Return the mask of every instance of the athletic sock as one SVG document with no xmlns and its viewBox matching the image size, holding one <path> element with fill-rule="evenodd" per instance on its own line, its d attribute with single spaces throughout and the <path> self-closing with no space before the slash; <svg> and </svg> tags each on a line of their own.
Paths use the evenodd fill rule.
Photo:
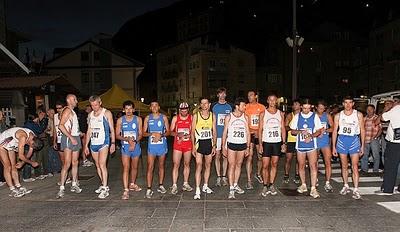
<svg viewBox="0 0 400 232">
<path fill-rule="evenodd" d="M 20 188 L 21 186 L 22 185 L 18 184 L 14 186 L 17 188 Z"/>
</svg>

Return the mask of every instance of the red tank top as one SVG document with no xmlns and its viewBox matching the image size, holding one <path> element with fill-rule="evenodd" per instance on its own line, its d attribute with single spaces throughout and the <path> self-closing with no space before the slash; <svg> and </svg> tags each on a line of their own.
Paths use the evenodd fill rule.
<svg viewBox="0 0 400 232">
<path fill-rule="evenodd" d="M 183 121 L 178 113 L 175 129 L 175 131 L 177 134 L 174 139 L 174 147 L 177 146 L 182 147 L 182 146 L 186 147 L 191 148 L 192 145 L 190 137 L 191 133 L 192 121 L 192 116 L 190 115 L 184 120 Z M 178 138 L 183 136 L 184 137 L 179 143 Z"/>
</svg>

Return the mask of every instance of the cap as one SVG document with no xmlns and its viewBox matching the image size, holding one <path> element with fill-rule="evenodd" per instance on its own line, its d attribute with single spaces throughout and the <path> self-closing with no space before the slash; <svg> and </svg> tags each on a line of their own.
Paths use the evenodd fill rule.
<svg viewBox="0 0 400 232">
<path fill-rule="evenodd" d="M 189 107 L 188 103 L 184 102 L 182 102 L 181 104 L 180 102 L 179 109 L 188 109 Z"/>
</svg>

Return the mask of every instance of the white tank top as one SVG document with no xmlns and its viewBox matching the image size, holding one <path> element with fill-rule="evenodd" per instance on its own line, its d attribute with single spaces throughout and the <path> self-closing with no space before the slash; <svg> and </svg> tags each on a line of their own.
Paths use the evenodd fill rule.
<svg viewBox="0 0 400 232">
<path fill-rule="evenodd" d="M 345 111 L 341 111 L 339 115 L 339 130 L 338 134 L 341 135 L 351 136 L 355 136 L 360 134 L 360 128 L 358 116 L 358 111 L 354 109 L 351 115 L 347 115 L 343 112 Z"/>
<path fill-rule="evenodd" d="M 34 134 L 33 133 L 30 129 L 19 127 L 15 127 L 8 129 L 0 134 L 0 145 L 6 149 L 6 150 L 10 150 L 17 151 L 18 149 L 19 140 L 16 137 L 16 132 L 19 130 L 23 130 L 27 135 L 28 136 L 27 139 L 30 137 L 30 133 Z"/>
<path fill-rule="evenodd" d="M 234 116 L 233 113 L 230 113 L 230 119 L 228 125 L 228 130 L 227 141 L 228 143 L 239 144 L 243 144 L 247 143 L 247 135 L 246 131 L 247 121 L 245 117 L 245 114 L 243 114 L 239 117 Z"/>
<path fill-rule="evenodd" d="M 278 111 L 274 114 L 272 114 L 267 110 L 265 110 L 263 125 L 263 130 L 262 141 L 264 142 L 271 143 L 275 143 L 282 142 L 281 129 L 282 118 L 280 110 L 276 110 Z"/>
<path fill-rule="evenodd" d="M 91 145 L 103 145 L 105 140 L 105 130 L 104 125 L 106 108 L 103 108 L 98 116 L 93 115 L 96 112 L 92 111 L 89 115 L 88 121 L 88 125 L 91 130 Z"/>
<path fill-rule="evenodd" d="M 69 133 L 73 136 L 79 136 L 80 134 L 79 124 L 76 113 L 72 110 L 71 111 L 70 118 L 68 119 L 64 125 Z"/>
<path fill-rule="evenodd" d="M 60 129 L 58 127 L 60 122 L 59 115 L 57 112 L 54 116 L 54 121 L 53 119 L 54 125 L 54 126 L 56 133 L 57 139 L 57 143 L 61 143 L 61 139 L 62 133 Z"/>
</svg>

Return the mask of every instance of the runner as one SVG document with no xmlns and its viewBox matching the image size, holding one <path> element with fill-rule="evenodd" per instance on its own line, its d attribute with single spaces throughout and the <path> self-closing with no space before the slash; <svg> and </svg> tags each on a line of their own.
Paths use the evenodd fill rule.
<svg viewBox="0 0 400 232">
<path fill-rule="evenodd" d="M 122 144 L 121 149 L 121 159 L 123 167 L 122 179 L 124 191 L 122 197 L 123 200 L 129 200 L 129 190 L 138 192 L 142 190 L 136 183 L 137 174 L 138 170 L 138 165 L 141 152 L 140 142 L 142 138 L 142 118 L 134 115 L 135 107 L 134 103 L 129 100 L 123 103 L 123 110 L 125 113 L 125 115 L 119 118 L 116 123 L 116 139 L 120 140 Z M 129 173 L 131 168 L 130 177 L 131 182 L 128 189 Z"/>
<path fill-rule="evenodd" d="M 3 165 L 4 169 L 3 171 L 6 182 L 11 192 L 10 192 L 9 196 L 16 197 L 21 197 L 26 194 L 30 193 L 33 190 L 28 190 L 20 184 L 18 171 L 17 169 L 21 168 L 25 163 L 29 164 L 33 167 L 38 167 L 39 163 L 29 160 L 34 150 L 39 150 L 43 148 L 43 143 L 40 139 L 35 136 L 34 132 L 29 129 L 19 127 L 15 127 L 6 130 L 0 134 L 0 159 Z M 25 145 L 29 145 L 29 151 L 25 156 Z M 18 157 L 21 161 L 17 163 L 16 162 L 17 157 L 16 153 L 18 153 Z"/>
<path fill-rule="evenodd" d="M 146 198 L 151 198 L 153 194 L 152 185 L 154 166 L 155 159 L 158 157 L 159 177 L 159 186 L 157 191 L 163 194 L 167 192 L 163 185 L 164 178 L 165 172 L 165 161 L 168 150 L 167 142 L 166 138 L 169 134 L 169 123 L 167 117 L 159 112 L 160 108 L 158 101 L 151 101 L 150 108 L 152 113 L 145 118 L 144 123 L 144 129 L 143 127 L 144 136 L 148 137 L 148 145 L 147 168 L 147 185 Z"/>
<path fill-rule="evenodd" d="M 330 182 L 332 171 L 331 162 L 332 156 L 331 143 L 329 135 L 333 130 L 333 119 L 331 115 L 326 112 L 327 105 L 325 101 L 319 100 L 317 104 L 316 112 L 320 119 L 323 129 L 320 136 L 317 139 L 317 146 L 319 150 L 317 153 L 322 152 L 324 160 L 325 168 L 325 181 L 324 190 L 327 192 L 333 192 L 333 188 Z"/>
<path fill-rule="evenodd" d="M 78 178 L 79 152 L 82 147 L 81 143 L 79 125 L 77 116 L 73 109 L 77 106 L 77 100 L 76 96 L 72 94 L 68 94 L 66 98 L 67 106 L 63 109 L 58 127 L 62 133 L 60 149 L 64 151 L 64 161 L 63 166 L 61 171 L 60 184 L 59 192 L 57 194 L 57 198 L 62 198 L 65 194 L 65 184 L 69 168 L 72 166 L 72 181 L 71 192 L 79 193 L 83 190 L 79 187 Z"/>
<path fill-rule="evenodd" d="M 308 191 L 306 183 L 305 169 L 306 163 L 306 157 L 308 160 L 308 164 L 310 168 L 311 184 L 311 188 L 310 195 L 314 198 L 319 198 L 320 194 L 316 188 L 318 171 L 318 165 L 317 142 L 316 137 L 320 135 L 322 130 L 321 122 L 318 116 L 313 112 L 311 110 L 312 107 L 309 99 L 304 99 L 301 106 L 302 110 L 300 113 L 295 115 L 290 125 L 292 135 L 296 135 L 297 137 L 296 150 L 297 148 L 297 158 L 299 165 L 299 171 L 301 182 L 302 184 L 297 188 L 297 192 L 304 193 Z"/>
<path fill-rule="evenodd" d="M 301 109 L 301 107 L 300 100 L 296 99 L 294 100 L 293 101 L 292 108 L 292 112 L 286 115 L 285 124 L 287 132 L 288 130 L 287 137 L 287 147 L 285 165 L 285 171 L 283 181 L 284 184 L 288 184 L 290 179 L 290 175 L 289 175 L 293 158 L 296 154 L 296 136 L 292 135 L 290 129 L 290 124 L 296 114 L 300 113 Z M 292 181 L 296 184 L 299 184 L 300 182 L 298 163 L 296 157 L 295 159 L 295 177 Z"/>
<path fill-rule="evenodd" d="M 173 153 L 173 163 L 172 178 L 173 184 L 171 188 L 171 194 L 177 194 L 178 190 L 177 186 L 177 182 L 179 173 L 179 169 L 181 162 L 182 154 L 184 158 L 184 167 L 183 174 L 184 180 L 182 190 L 190 192 L 194 189 L 188 183 L 190 171 L 190 166 L 192 146 L 193 146 L 190 138 L 191 134 L 192 126 L 192 115 L 189 114 L 189 106 L 187 102 L 182 102 L 179 106 L 179 111 L 178 115 L 174 116 L 171 123 L 171 135 L 174 136 Z"/>
<path fill-rule="evenodd" d="M 200 190 L 201 174 L 203 167 L 203 156 L 205 161 L 204 166 L 204 183 L 202 188 L 202 192 L 210 194 L 214 192 L 208 187 L 208 183 L 210 175 L 212 158 L 216 152 L 216 137 L 217 137 L 215 116 L 210 110 L 210 104 L 208 98 L 202 97 L 200 100 L 200 111 L 193 115 L 192 127 L 196 130 L 192 130 L 191 137 L 193 145 L 192 153 L 196 160 L 196 170 L 195 174 L 196 186 L 196 191 L 193 199 L 200 199 Z"/>
<path fill-rule="evenodd" d="M 115 152 L 115 137 L 112 113 L 108 110 L 102 107 L 102 102 L 99 96 L 94 95 L 89 98 L 90 105 L 93 110 L 88 116 L 88 129 L 86 135 L 86 141 L 84 149 L 85 155 L 87 156 L 91 153 L 96 165 L 97 173 L 100 179 L 101 184 L 97 190 L 94 192 L 98 194 L 98 198 L 103 199 L 109 196 L 108 177 L 107 162 L 108 154 L 111 154 Z M 90 143 L 90 152 L 89 149 L 89 141 Z"/>
<path fill-rule="evenodd" d="M 217 175 L 216 186 L 228 186 L 228 180 L 226 176 L 228 163 L 226 157 L 222 156 L 222 177 L 221 174 L 221 152 L 222 136 L 224 128 L 224 122 L 225 116 L 230 114 L 232 111 L 232 107 L 226 100 L 226 89 L 222 87 L 217 90 L 218 103 L 217 101 L 212 107 L 212 111 L 216 118 L 217 141 L 216 146 L 216 154 L 215 163 L 216 171 Z"/>
<path fill-rule="evenodd" d="M 342 170 L 342 175 L 344 186 L 340 192 L 341 195 L 345 195 L 351 191 L 348 184 L 348 155 L 350 155 L 352 170 L 352 174 L 354 186 L 353 195 L 353 199 L 360 199 L 361 196 L 358 190 L 359 178 L 358 162 L 361 156 L 363 155 L 365 138 L 364 121 L 362 113 L 354 109 L 353 110 L 354 103 L 353 99 L 348 96 L 343 99 L 344 110 L 334 116 L 334 126 L 332 136 L 333 147 L 332 151 L 335 156 L 340 155 Z M 360 141 L 360 135 L 361 137 L 361 144 Z"/>
<path fill-rule="evenodd" d="M 251 136 L 251 141 L 250 145 L 249 156 L 247 157 L 246 166 L 247 175 L 248 179 L 246 189 L 253 189 L 253 185 L 251 180 L 252 172 L 252 162 L 254 151 L 254 145 L 256 146 L 257 162 L 257 171 L 255 175 L 256 180 L 261 184 L 263 183 L 261 175 L 262 165 L 262 156 L 259 152 L 260 148 L 258 135 L 259 125 L 260 119 L 259 118 L 261 113 L 265 111 L 265 106 L 257 102 L 258 98 L 256 91 L 252 90 L 248 92 L 248 98 L 249 102 L 246 106 L 246 110 L 245 112 L 249 119 L 249 128 Z"/>
<path fill-rule="evenodd" d="M 235 107 L 234 112 L 225 117 L 224 128 L 222 139 L 222 150 L 223 154 L 228 160 L 228 177 L 230 186 L 229 191 L 228 199 L 235 199 L 235 192 L 239 194 L 243 194 L 244 190 L 239 187 L 238 183 L 240 176 L 243 159 L 249 155 L 250 141 L 250 135 L 249 131 L 248 118 L 245 114 L 246 106 L 245 100 L 242 98 L 237 98 L 235 102 Z"/>
<path fill-rule="evenodd" d="M 277 96 L 274 94 L 270 94 L 267 99 L 268 107 L 265 112 L 260 114 L 260 121 L 262 124 L 259 129 L 259 137 L 261 140 L 259 141 L 260 151 L 262 153 L 263 179 L 263 185 L 262 196 L 266 196 L 269 194 L 276 195 L 277 193 L 274 183 L 277 173 L 277 167 L 279 159 L 281 152 L 286 152 L 287 145 L 286 140 L 286 131 L 285 124 L 284 113 L 277 109 Z"/>
</svg>

